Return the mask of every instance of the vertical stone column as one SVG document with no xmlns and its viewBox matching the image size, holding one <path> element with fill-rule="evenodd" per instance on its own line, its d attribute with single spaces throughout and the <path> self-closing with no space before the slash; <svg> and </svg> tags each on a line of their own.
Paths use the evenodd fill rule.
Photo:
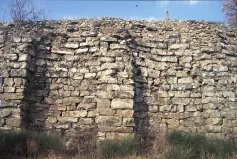
<svg viewBox="0 0 237 159">
<path fill-rule="evenodd" d="M 99 79 L 98 79 L 101 90 L 97 92 L 97 107 L 98 115 L 96 119 L 98 126 L 99 131 L 98 134 L 98 140 L 109 139 L 121 139 L 133 133 L 134 125 L 133 113 L 134 101 L 133 103 L 134 91 L 132 73 L 131 58 L 125 44 L 117 44 L 121 41 L 111 36 L 106 36 L 102 37 L 101 36 L 100 53 L 101 54 L 100 61 L 102 62 L 101 67 L 99 74 Z"/>
<path fill-rule="evenodd" d="M 23 127 L 24 123 L 22 119 L 23 110 L 25 105 L 24 99 L 25 95 L 24 93 L 27 86 L 26 84 L 27 76 L 27 68 L 29 68 L 28 62 L 29 60 L 29 54 L 31 39 L 27 38 L 12 37 L 12 35 L 5 35 L 4 39 L 0 41 L 0 66 L 1 64 L 0 77 L 0 129 L 7 130 Z M 0 37 L 2 38 L 4 34 L 1 34 Z"/>
</svg>

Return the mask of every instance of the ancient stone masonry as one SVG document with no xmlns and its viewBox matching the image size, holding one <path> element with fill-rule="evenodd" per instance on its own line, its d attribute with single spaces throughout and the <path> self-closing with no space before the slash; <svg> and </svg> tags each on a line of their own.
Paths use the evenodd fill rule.
<svg viewBox="0 0 237 159">
<path fill-rule="evenodd" d="M 26 36 L 20 37 L 14 36 L 10 33 L 14 26 L 10 24 L 1 24 L 0 33 L 0 128 L 6 130 L 16 128 L 22 128 L 45 131 L 56 131 L 69 138 L 68 143 L 86 136 L 91 136 L 100 139 L 119 139 L 130 134 L 135 133 L 142 135 L 146 135 L 149 129 L 164 127 L 194 132 L 199 132 L 220 137 L 237 136 L 237 29 L 210 22 L 190 21 L 128 21 L 120 19 L 104 18 L 102 19 L 88 19 L 73 21 L 54 21 L 36 22 L 42 26 L 42 34 L 31 37 Z"/>
</svg>

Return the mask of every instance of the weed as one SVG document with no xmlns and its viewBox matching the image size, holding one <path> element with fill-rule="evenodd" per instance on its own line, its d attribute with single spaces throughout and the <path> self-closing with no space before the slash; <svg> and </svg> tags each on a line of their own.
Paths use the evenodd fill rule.
<svg viewBox="0 0 237 159">
<path fill-rule="evenodd" d="M 101 151 L 102 157 L 104 159 L 108 159 L 116 157 L 123 157 L 134 154 L 137 152 L 138 145 L 138 141 L 135 137 L 131 136 L 128 137 L 120 141 L 108 140 L 101 141 L 99 144 L 99 150 Z"/>
<path fill-rule="evenodd" d="M 236 145 L 232 142 L 228 140 L 219 139 L 209 138 L 204 135 L 195 133 L 190 133 L 178 131 L 171 131 L 167 136 L 167 140 L 171 147 L 173 147 L 165 154 L 166 158 L 171 159 L 176 156 L 177 159 L 180 158 L 177 156 L 184 156 L 188 159 L 189 158 L 200 158 L 203 156 L 214 156 L 217 158 L 226 158 L 229 156 L 233 155 L 233 153 L 236 147 Z"/>
</svg>

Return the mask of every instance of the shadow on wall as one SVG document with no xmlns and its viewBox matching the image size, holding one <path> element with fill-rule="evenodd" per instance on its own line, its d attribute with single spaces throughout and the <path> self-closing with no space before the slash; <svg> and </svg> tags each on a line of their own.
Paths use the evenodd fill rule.
<svg viewBox="0 0 237 159">
<path fill-rule="evenodd" d="M 24 94 L 24 98 L 22 101 L 22 107 L 21 111 L 22 117 L 21 127 L 24 129 L 31 131 L 40 131 L 45 130 L 45 124 L 46 116 L 49 112 L 50 105 L 49 104 L 53 102 L 45 97 L 48 97 L 50 84 L 49 80 L 46 76 L 46 63 L 45 59 L 47 59 L 49 55 L 50 57 L 50 52 L 51 51 L 46 48 L 51 44 L 44 41 L 48 41 L 46 37 L 46 36 L 36 40 L 33 40 L 29 46 L 27 54 L 28 58 L 27 59 L 27 70 L 25 88 Z"/>
<path fill-rule="evenodd" d="M 148 83 L 147 79 L 144 75 L 140 64 L 144 63 L 144 59 L 138 56 L 140 51 L 141 50 L 137 49 L 138 45 L 134 38 L 133 40 L 128 43 L 129 50 L 132 57 L 132 67 L 133 77 L 132 77 L 134 84 L 134 112 L 134 118 L 135 126 L 134 131 L 139 140 L 139 151 L 141 151 L 137 153 L 145 153 L 147 145 L 148 137 L 149 122 L 148 109 L 148 105 L 145 98 L 146 98 L 148 91 Z M 142 68 L 145 69 L 145 67 Z"/>
</svg>

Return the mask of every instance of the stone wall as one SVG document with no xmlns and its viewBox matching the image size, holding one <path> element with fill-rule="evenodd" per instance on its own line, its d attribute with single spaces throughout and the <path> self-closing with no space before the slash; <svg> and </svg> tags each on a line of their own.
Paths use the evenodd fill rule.
<svg viewBox="0 0 237 159">
<path fill-rule="evenodd" d="M 192 21 L 174 21 L 170 22 L 164 21 L 128 21 L 120 19 L 102 18 L 104 19 L 87 19 L 75 21 L 53 21 L 37 22 L 37 26 L 41 26 L 41 31 L 33 36 L 16 37 L 12 32 L 12 24 L 2 24 L 0 31 L 0 63 L 1 67 L 0 74 L 0 129 L 23 128 L 44 131 L 56 131 L 67 137 L 71 144 L 76 139 L 86 138 L 109 139 L 118 139 L 135 132 L 142 135 L 147 135 L 149 129 L 157 129 L 161 128 L 176 129 L 194 132 L 200 132 L 221 137 L 237 136 L 237 30 L 216 23 Z"/>
</svg>

